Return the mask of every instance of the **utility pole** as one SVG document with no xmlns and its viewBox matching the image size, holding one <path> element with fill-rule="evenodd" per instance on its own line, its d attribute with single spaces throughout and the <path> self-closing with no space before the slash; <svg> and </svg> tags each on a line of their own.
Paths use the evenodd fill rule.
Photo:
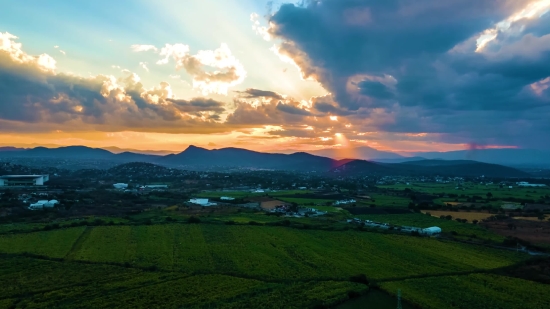
<svg viewBox="0 0 550 309">
<path fill-rule="evenodd" d="M 402 290 L 398 289 L 397 300 L 397 309 L 402 309 L 401 298 L 401 291 Z"/>
</svg>

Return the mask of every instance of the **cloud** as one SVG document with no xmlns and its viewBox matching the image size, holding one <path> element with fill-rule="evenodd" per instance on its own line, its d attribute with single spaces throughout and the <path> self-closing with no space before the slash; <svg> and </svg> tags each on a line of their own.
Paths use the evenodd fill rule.
<svg viewBox="0 0 550 309">
<path fill-rule="evenodd" d="M 244 91 L 236 91 L 239 95 L 240 97 L 245 98 L 258 98 L 263 97 L 277 99 L 281 100 L 285 98 L 281 95 L 275 92 L 271 91 L 262 90 L 251 88 L 249 88 Z"/>
<path fill-rule="evenodd" d="M 133 44 L 135 45 L 131 45 L 131 47 L 132 51 L 137 52 L 156 51 L 154 52 L 158 51 L 158 48 L 153 45 L 145 45 Z"/>
<path fill-rule="evenodd" d="M 160 51 L 160 55 L 165 57 L 157 62 L 157 64 L 167 64 L 172 59 L 176 62 L 176 70 L 183 69 L 192 76 L 192 81 L 193 87 L 199 89 L 205 95 L 212 93 L 222 94 L 226 95 L 229 88 L 237 85 L 243 82 L 247 74 L 242 64 L 232 54 L 229 48 L 226 44 L 221 44 L 220 48 L 213 50 L 200 50 L 196 55 L 191 55 L 189 46 L 182 44 L 166 44 Z M 212 71 L 205 68 L 206 67 L 220 69 Z"/>
<path fill-rule="evenodd" d="M 438 135 L 458 143 L 491 139 L 491 144 L 516 144 L 525 147 L 550 147 L 542 145 L 538 141 L 549 139 L 548 126 L 542 119 L 550 116 L 550 98 L 546 78 L 550 78 L 550 13 L 542 14 L 550 9 L 550 1 L 521 0 L 379 1 L 345 0 L 326 0 L 322 1 L 305 1 L 303 5 L 284 4 L 269 19 L 269 34 L 280 41 L 273 49 L 282 59 L 299 67 L 303 78 L 317 80 L 331 95 L 312 99 L 312 108 L 318 112 L 346 117 L 356 128 L 400 132 L 425 132 Z M 496 36 L 485 42 L 483 48 L 479 48 L 479 40 L 488 30 L 497 28 Z M 512 128 L 517 132 L 511 133 L 501 127 Z"/>
<path fill-rule="evenodd" d="M 140 62 L 139 64 L 145 71 L 149 72 L 149 68 L 147 66 L 147 62 Z"/>
<path fill-rule="evenodd" d="M 30 56 L 21 49 L 21 44 L 16 42 L 16 36 L 4 33 L 0 37 L 0 120 L 0 127 L 2 131 L 17 130 L 47 130 L 60 129 L 68 131 L 77 130 L 93 130 L 106 131 L 129 130 L 176 133 L 193 132 L 211 133 L 216 132 L 226 132 L 232 128 L 221 123 L 219 114 L 225 112 L 225 104 L 208 98 L 195 98 L 188 100 L 176 98 L 169 83 L 163 81 L 156 87 L 147 89 L 142 84 L 138 75 L 127 71 L 119 78 L 108 75 L 85 77 L 55 72 L 55 60 L 48 55 Z"/>
<path fill-rule="evenodd" d="M 25 53 L 21 48 L 23 44 L 14 41 L 19 38 L 7 32 L 4 33 L 0 32 L 0 52 L 4 63 L 0 64 L 8 67 L 21 65 L 23 70 L 28 70 L 34 68 L 44 72 L 54 72 L 56 68 L 56 61 L 50 56 L 46 54 L 42 54 L 38 56 L 32 56 Z"/>
</svg>

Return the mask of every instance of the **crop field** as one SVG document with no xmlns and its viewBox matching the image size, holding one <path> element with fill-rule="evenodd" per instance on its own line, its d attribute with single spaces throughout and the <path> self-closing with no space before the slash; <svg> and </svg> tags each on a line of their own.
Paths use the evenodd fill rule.
<svg viewBox="0 0 550 309">
<path fill-rule="evenodd" d="M 7 308 L 116 308 L 123 304 L 128 308 L 303 308 L 319 305 L 330 305 L 347 300 L 349 292 L 364 293 L 368 288 L 364 285 L 350 282 L 336 281 L 281 283 L 219 275 L 187 275 L 182 273 L 170 272 L 147 271 L 110 265 L 51 261 L 19 256 L 0 256 L 0 280 L 5 283 L 0 291 L 0 307 Z"/>
<path fill-rule="evenodd" d="M 51 231 L 46 231 L 18 234 L 10 234 L 0 236 L 0 248 L 2 253 L 21 253 L 25 252 L 57 258 L 64 258 L 69 252 L 73 245 L 86 229 L 85 227 L 79 227 L 77 228 L 62 229 Z"/>
<path fill-rule="evenodd" d="M 236 275 L 259 279 L 311 280 L 340 280 L 361 273 L 372 279 L 387 279 L 410 276 L 420 273 L 427 274 L 439 274 L 498 268 L 523 260 L 527 257 L 519 253 L 497 250 L 479 246 L 442 242 L 434 239 L 353 231 L 343 231 L 335 232 L 315 230 L 300 230 L 282 227 L 199 224 L 191 225 L 166 224 L 161 225 L 127 226 L 108 226 L 90 227 L 84 232 L 83 228 L 70 228 L 53 231 L 0 236 L 0 252 L 11 253 L 21 253 L 25 252 L 56 257 L 65 257 L 70 260 L 109 263 L 127 263 L 134 266 L 147 267 L 154 266 L 164 270 L 195 274 L 213 274 Z"/>
<path fill-rule="evenodd" d="M 513 188 L 500 188 L 499 185 L 483 185 L 472 183 L 464 183 L 460 189 L 456 189 L 457 184 L 453 183 L 444 184 L 432 183 L 413 183 L 409 185 L 402 184 L 392 185 L 382 185 L 378 187 L 399 190 L 409 189 L 428 194 L 455 193 L 453 194 L 475 195 L 485 197 L 487 193 L 491 192 L 494 198 L 504 200 L 508 198 L 524 198 L 528 197 L 533 198 L 537 198 L 545 195 L 550 194 L 550 187 L 537 188 L 527 187 L 521 187 L 513 186 Z"/>
<path fill-rule="evenodd" d="M 405 197 L 399 196 L 395 196 L 379 194 L 371 194 L 370 197 L 374 199 L 374 203 L 371 199 L 371 201 L 367 200 L 365 202 L 367 205 L 374 204 L 378 207 L 387 207 L 406 208 L 411 201 L 410 199 Z"/>
<path fill-rule="evenodd" d="M 484 212 L 486 213 L 478 212 L 466 212 L 446 211 L 438 211 L 432 210 L 428 211 L 423 211 L 423 213 L 429 212 L 432 216 L 439 218 L 441 216 L 446 216 L 451 215 L 453 218 L 453 220 L 457 218 L 464 219 L 469 220 L 467 221 L 472 222 L 474 220 L 476 220 L 480 221 L 489 217 L 493 216 L 495 215 L 490 213 Z"/>
<path fill-rule="evenodd" d="M 470 237 L 475 234 L 477 238 L 499 242 L 503 241 L 504 237 L 492 232 L 484 227 L 467 223 L 463 223 L 452 220 L 441 219 L 424 214 L 412 213 L 410 214 L 377 215 L 357 215 L 359 218 L 385 223 L 402 226 L 411 226 L 425 228 L 433 226 L 437 226 L 441 228 L 443 233 L 449 233 L 453 231 L 456 232 L 458 237 Z"/>
<path fill-rule="evenodd" d="M 472 274 L 461 276 L 452 276 L 425 278 L 382 283 L 380 287 L 393 294 L 400 288 L 402 292 L 402 297 L 406 300 L 423 308 L 431 309 L 442 308 L 481 309 L 513 309 L 550 308 L 550 285 L 535 282 L 516 278 L 491 274 Z"/>
<path fill-rule="evenodd" d="M 299 205 L 328 205 L 332 204 L 335 200 L 327 199 L 320 199 L 292 197 L 280 196 L 282 197 L 277 197 L 281 200 L 290 203 L 295 203 Z"/>
</svg>

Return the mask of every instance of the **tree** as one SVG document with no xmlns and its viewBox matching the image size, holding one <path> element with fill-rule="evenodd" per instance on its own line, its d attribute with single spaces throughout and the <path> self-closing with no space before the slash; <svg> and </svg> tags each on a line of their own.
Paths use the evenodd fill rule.
<svg viewBox="0 0 550 309">
<path fill-rule="evenodd" d="M 487 198 L 487 199 L 491 199 L 493 196 L 494 195 L 490 192 L 489 192 L 486 194 Z"/>
<path fill-rule="evenodd" d="M 474 225 L 478 223 L 480 221 L 477 220 L 473 220 L 472 222 Z"/>
</svg>

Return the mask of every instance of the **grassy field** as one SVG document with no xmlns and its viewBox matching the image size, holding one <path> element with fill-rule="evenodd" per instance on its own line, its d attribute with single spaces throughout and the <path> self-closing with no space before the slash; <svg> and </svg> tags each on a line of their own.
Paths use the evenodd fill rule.
<svg viewBox="0 0 550 309">
<path fill-rule="evenodd" d="M 234 226 L 203 224 L 188 225 L 169 224 L 144 226 L 105 226 L 84 228 L 70 228 L 54 231 L 5 236 L 0 236 L 0 252 L 13 253 L 27 252 L 55 257 L 65 257 L 70 260 L 109 263 L 123 263 L 143 267 L 155 266 L 165 270 L 196 274 L 218 274 L 246 276 L 252 278 L 263 278 L 293 280 L 328 280 L 345 279 L 357 274 L 366 274 L 369 278 L 381 280 L 418 274 L 437 274 L 503 267 L 519 261 L 527 257 L 517 253 L 455 243 L 445 243 L 434 239 L 351 231 L 334 232 L 313 230 L 299 230 L 280 227 L 254 226 Z"/>
<path fill-rule="evenodd" d="M 378 187 L 399 190 L 409 189 L 428 194 L 441 194 L 441 193 L 462 195 L 463 194 L 469 196 L 476 195 L 485 198 L 487 193 L 491 193 L 495 199 L 505 200 L 508 198 L 532 198 L 536 199 L 542 196 L 550 194 L 550 187 L 537 188 L 512 186 L 514 188 L 500 188 L 499 185 L 488 185 L 472 183 L 464 183 L 460 189 L 456 189 L 457 184 L 453 183 L 444 184 L 436 183 L 413 183 L 409 185 L 402 184 L 392 185 L 383 185 Z M 449 201 L 453 201 L 451 198 Z"/>
<path fill-rule="evenodd" d="M 477 212 L 466 212 L 444 211 L 439 211 L 431 210 L 429 211 L 423 211 L 423 213 L 430 213 L 432 217 L 433 216 L 439 218 L 440 216 L 444 216 L 451 215 L 454 219 L 458 218 L 463 219 L 467 219 L 470 223 L 474 220 L 476 220 L 480 221 L 489 217 L 494 216 L 494 214 Z"/>
<path fill-rule="evenodd" d="M 410 214 L 375 215 L 357 215 L 356 217 L 373 221 L 403 226 L 411 226 L 425 228 L 433 226 L 437 226 L 441 228 L 443 233 L 450 233 L 454 231 L 458 234 L 457 237 L 464 237 L 469 238 L 473 235 L 476 235 L 476 238 L 493 241 L 500 242 L 504 240 L 504 237 L 496 234 L 480 226 L 469 223 L 463 223 L 452 220 L 441 219 L 429 215 L 416 213 L 412 213 Z"/>
<path fill-rule="evenodd" d="M 381 284 L 382 288 L 392 294 L 400 288 L 404 299 L 423 308 L 429 309 L 444 308 L 477 309 L 513 309 L 550 308 L 550 285 L 525 280 L 491 274 L 472 274 L 463 276 L 450 276 L 403 280 L 404 281 L 386 282 Z"/>
<path fill-rule="evenodd" d="M 0 291 L 0 307 L 5 308 L 141 308 L 306 308 L 318 305 L 330 305 L 347 299 L 349 292 L 362 293 L 368 290 L 366 286 L 358 283 L 333 281 L 311 282 L 281 283 L 219 275 L 187 275 L 182 273 L 145 271 L 136 269 L 100 264 L 86 264 L 71 262 L 58 262 L 25 257 L 0 256 L 0 280 L 5 283 Z"/>
</svg>

